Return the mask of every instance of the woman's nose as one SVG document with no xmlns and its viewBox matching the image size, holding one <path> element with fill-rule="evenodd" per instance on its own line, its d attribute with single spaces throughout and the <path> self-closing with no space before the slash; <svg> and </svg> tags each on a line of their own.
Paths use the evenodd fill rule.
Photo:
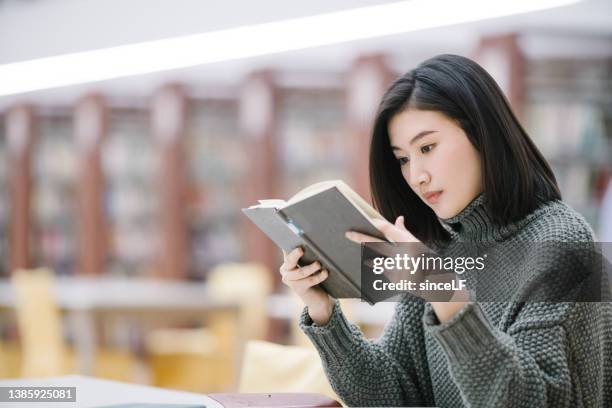
<svg viewBox="0 0 612 408">
<path fill-rule="evenodd" d="M 419 175 L 418 180 L 418 186 L 424 185 L 428 183 L 429 181 L 429 177 L 427 173 L 425 172 L 423 172 Z"/>
<path fill-rule="evenodd" d="M 414 168 L 410 168 L 410 172 L 412 180 L 410 180 L 410 184 L 416 188 L 420 188 L 421 185 L 429 183 L 430 179 L 430 176 L 428 172 L 420 166 L 414 165 Z"/>
</svg>

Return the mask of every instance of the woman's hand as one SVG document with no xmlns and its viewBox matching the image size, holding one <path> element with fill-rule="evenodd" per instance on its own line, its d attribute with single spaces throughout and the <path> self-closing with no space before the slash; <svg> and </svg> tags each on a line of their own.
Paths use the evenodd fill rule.
<svg viewBox="0 0 612 408">
<path fill-rule="evenodd" d="M 411 233 L 404 227 L 404 216 L 399 216 L 393 224 L 385 220 L 374 219 L 373 221 L 374 225 L 385 237 L 388 241 L 395 242 L 421 242 Z M 369 242 L 385 242 L 380 239 L 361 233 L 354 231 L 347 231 L 346 236 L 348 239 L 359 244 Z"/>
<path fill-rule="evenodd" d="M 280 268 L 280 273 L 282 277 L 282 282 L 293 290 L 302 300 L 308 308 L 308 312 L 313 322 L 319 325 L 325 325 L 329 320 L 333 310 L 334 301 L 321 287 L 315 286 L 324 281 L 328 276 L 328 270 L 322 269 L 318 261 L 303 267 L 298 267 L 298 262 L 304 251 L 300 248 L 296 248 L 288 254 L 283 250 L 284 262 Z"/>
<path fill-rule="evenodd" d="M 466 305 L 469 301 L 469 295 L 468 300 L 460 301 L 438 302 L 430 302 L 435 312 L 438 319 L 441 323 L 449 320 Z"/>
<path fill-rule="evenodd" d="M 415 243 L 421 242 L 411 233 L 405 228 L 403 216 L 399 216 L 393 224 L 387 221 L 379 220 L 374 220 L 374 223 L 378 230 L 384 235 L 387 240 L 392 242 Z M 430 302 L 440 322 L 444 322 L 450 319 L 469 302 L 469 293 L 465 290 L 455 291 L 451 301 L 447 302 Z M 385 242 L 380 239 L 361 233 L 353 231 L 346 231 L 346 237 L 350 240 L 359 244 L 370 242 Z"/>
</svg>

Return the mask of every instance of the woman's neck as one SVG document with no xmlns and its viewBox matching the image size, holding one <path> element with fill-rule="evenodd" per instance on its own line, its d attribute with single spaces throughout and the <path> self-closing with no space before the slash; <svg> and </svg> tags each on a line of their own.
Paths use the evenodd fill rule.
<svg viewBox="0 0 612 408">
<path fill-rule="evenodd" d="M 458 239 L 462 241 L 472 241 L 476 242 L 487 241 L 502 241 L 519 229 L 522 224 L 518 223 L 500 224 L 495 222 L 492 214 L 488 206 L 487 197 L 486 193 L 481 193 L 476 197 L 462 210 L 455 216 L 445 219 L 439 219 L 441 223 L 450 234 L 453 239 Z"/>
</svg>

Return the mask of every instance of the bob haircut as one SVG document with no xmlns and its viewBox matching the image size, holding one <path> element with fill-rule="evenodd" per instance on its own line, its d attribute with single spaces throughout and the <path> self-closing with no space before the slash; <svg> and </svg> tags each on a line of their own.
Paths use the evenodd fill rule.
<svg viewBox="0 0 612 408">
<path fill-rule="evenodd" d="M 406 228 L 421 241 L 427 244 L 442 244 L 450 239 L 450 233 L 444 229 L 434 211 L 421 200 L 404 179 L 399 164 L 392 151 L 388 131 L 388 124 L 393 116 L 407 109 L 436 111 L 455 121 L 463 130 L 479 154 L 483 171 L 483 187 L 487 197 L 486 205 L 495 223 L 502 225 L 521 219 L 542 204 L 552 200 L 561 199 L 561 194 L 551 168 L 514 115 L 502 92 L 492 77 L 480 66 L 470 59 L 456 55 L 443 54 L 427 60 L 395 81 L 385 93 L 379 106 L 372 133 L 369 162 L 370 184 L 374 206 L 388 219 L 394 220 L 401 215 L 405 215 Z"/>
</svg>

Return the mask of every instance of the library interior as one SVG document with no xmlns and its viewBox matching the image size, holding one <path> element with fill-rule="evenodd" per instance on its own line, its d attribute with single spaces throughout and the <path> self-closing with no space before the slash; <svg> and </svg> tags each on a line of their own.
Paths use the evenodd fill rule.
<svg viewBox="0 0 612 408">
<path fill-rule="evenodd" d="M 0 138 L 0 381 L 77 375 L 193 393 L 312 392 L 339 400 L 325 377 L 318 353 L 297 325 L 304 304 L 282 284 L 279 269 L 284 255 L 240 210 L 264 198 L 286 199 L 304 187 L 322 180 L 343 180 L 369 202 L 368 153 L 372 124 L 383 92 L 393 80 L 428 58 L 445 53 L 464 55 L 478 62 L 495 78 L 523 126 L 553 168 L 565 202 L 585 217 L 601 242 L 612 242 L 612 6 L 606 0 L 586 0 L 506 15 L 504 6 L 493 16 L 430 11 L 431 19 L 406 18 L 404 31 L 374 20 L 370 25 L 334 24 L 334 36 L 322 20 L 317 29 L 309 18 L 354 18 L 359 10 L 408 3 L 377 0 L 293 3 L 268 0 L 251 4 L 234 0 L 216 4 L 191 0 L 183 2 L 110 1 L 0 0 L 0 78 Z M 344 313 L 372 339 L 379 337 L 394 311 L 391 302 L 372 305 L 353 299 L 342 299 Z M 268 36 L 270 42 L 260 45 L 255 29 L 286 30 L 287 35 Z"/>
</svg>

